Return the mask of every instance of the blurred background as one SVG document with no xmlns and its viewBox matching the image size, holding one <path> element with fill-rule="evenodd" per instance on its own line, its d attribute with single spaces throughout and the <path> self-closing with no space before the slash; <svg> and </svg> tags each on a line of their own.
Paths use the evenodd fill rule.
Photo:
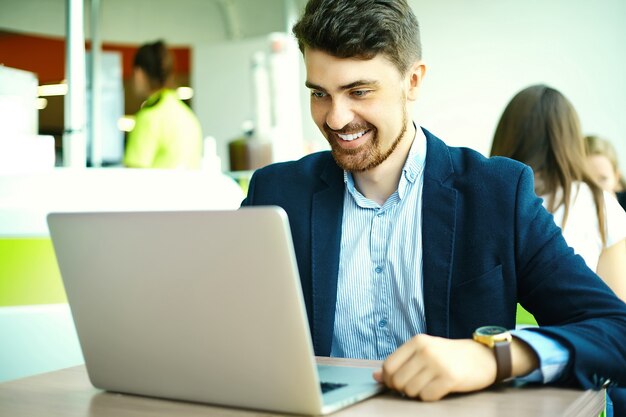
<svg viewBox="0 0 626 417">
<path fill-rule="evenodd" d="M 469 146 L 484 153 L 488 151 L 497 120 L 507 100 L 522 88 L 535 83 L 546 83 L 562 91 L 573 103 L 580 115 L 584 132 L 602 135 L 616 144 L 620 160 L 626 160 L 626 77 L 623 70 L 626 58 L 623 45 L 626 40 L 626 2 L 619 0 L 602 0 L 598 2 L 555 0 L 514 1 L 410 0 L 421 26 L 424 57 L 428 71 L 415 116 L 417 120 L 451 145 Z M 104 164 L 114 164 L 120 150 L 111 112 L 133 115 L 141 105 L 130 89 L 133 53 L 139 45 L 150 40 L 165 39 L 175 53 L 177 85 L 191 88 L 189 103 L 200 119 L 204 134 L 215 138 L 217 151 L 225 171 L 229 170 L 228 143 L 251 127 L 246 121 L 258 124 L 258 111 L 269 113 L 271 128 L 284 122 L 281 117 L 295 122 L 273 132 L 279 159 L 294 157 L 325 147 L 325 142 L 310 120 L 301 59 L 287 33 L 305 4 L 305 0 L 129 0 L 104 0 L 84 3 L 84 35 L 88 51 L 90 47 L 93 3 L 97 3 L 100 38 L 102 42 L 104 78 L 102 96 L 105 118 L 103 129 Z M 0 0 L 0 64 L 34 73 L 39 85 L 56 84 L 65 80 L 66 0 Z M 46 107 L 37 111 L 38 133 L 56 136 L 57 165 L 62 165 L 63 95 L 46 96 Z M 286 135 L 299 144 L 293 151 L 285 150 Z M 123 103 L 108 95 L 108 89 L 123 96 Z M 300 79 L 289 78 L 294 67 L 300 68 Z M 255 91 L 269 92 L 270 97 L 255 98 Z M 254 66 L 262 67 L 266 74 L 254 73 Z M 276 45 L 281 34 L 285 36 L 284 45 Z M 256 64 L 253 58 L 258 51 L 262 54 Z M 264 76 L 269 78 L 265 86 L 259 85 Z"/>
<path fill-rule="evenodd" d="M 306 3 L 299 0 L 0 0 L 0 335 L 0 381 L 81 363 L 82 359 L 44 219 L 50 211 L 196 209 L 235 209 L 243 198 L 250 173 L 263 164 L 296 158 L 328 147 L 311 120 L 302 57 L 289 31 Z M 626 159 L 626 1 L 622 0 L 409 0 L 420 23 L 427 74 L 413 115 L 416 121 L 451 145 L 470 147 L 488 155 L 495 128 L 505 105 L 516 92 L 532 84 L 546 83 L 566 94 L 578 111 L 584 133 L 603 136 L 615 145 L 624 171 Z M 132 87 L 133 57 L 141 43 L 164 39 L 175 57 L 174 79 L 178 96 L 198 117 L 203 133 L 203 161 L 201 170 L 147 170 L 123 168 L 124 149 L 142 100 L 134 96 Z"/>
</svg>

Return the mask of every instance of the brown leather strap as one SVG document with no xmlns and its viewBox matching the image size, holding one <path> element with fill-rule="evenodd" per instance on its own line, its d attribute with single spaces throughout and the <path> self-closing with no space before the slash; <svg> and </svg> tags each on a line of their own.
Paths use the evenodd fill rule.
<svg viewBox="0 0 626 417">
<path fill-rule="evenodd" d="M 496 358 L 497 366 L 497 370 L 496 383 L 500 382 L 509 378 L 512 376 L 512 361 L 510 343 L 511 342 L 505 341 L 501 342 L 496 342 L 494 345 L 494 350 Z"/>
</svg>

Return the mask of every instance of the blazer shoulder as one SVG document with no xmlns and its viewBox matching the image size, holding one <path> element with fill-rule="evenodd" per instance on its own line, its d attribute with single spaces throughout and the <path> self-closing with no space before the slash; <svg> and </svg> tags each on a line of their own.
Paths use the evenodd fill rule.
<svg viewBox="0 0 626 417">
<path fill-rule="evenodd" d="M 497 182 L 504 180 L 510 184 L 511 178 L 518 178 L 528 167 L 522 163 L 505 157 L 486 157 L 476 150 L 465 147 L 455 147 L 449 146 L 431 133 L 424 129 L 427 140 L 426 175 L 430 178 L 442 183 L 448 181 L 459 182 Z"/>
<path fill-rule="evenodd" d="M 529 168 L 525 164 L 509 158 L 497 156 L 493 157 L 487 157 L 473 149 L 460 147 L 461 148 L 450 148 L 453 156 L 452 159 L 455 163 L 456 172 L 463 173 L 470 171 L 475 171 L 483 173 L 492 173 L 496 175 L 508 175 L 515 174 L 519 175 L 524 169 Z"/>
<path fill-rule="evenodd" d="M 292 199 L 297 196 L 305 200 L 304 195 L 310 195 L 328 187 L 336 188 L 343 185 L 343 171 L 338 167 L 329 151 L 325 151 L 307 155 L 299 160 L 272 164 L 257 170 L 251 178 L 248 190 L 248 195 L 243 205 L 276 203 L 285 200 Z"/>
</svg>

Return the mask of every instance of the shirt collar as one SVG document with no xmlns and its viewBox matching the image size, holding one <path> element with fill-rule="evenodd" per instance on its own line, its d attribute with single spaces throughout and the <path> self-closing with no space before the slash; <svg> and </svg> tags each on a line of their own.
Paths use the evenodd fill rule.
<svg viewBox="0 0 626 417">
<path fill-rule="evenodd" d="M 163 97 L 170 94 L 171 90 L 163 88 L 163 89 L 158 90 L 151 94 L 142 104 L 142 108 L 145 107 L 151 107 L 157 104 L 161 99 Z"/>
<path fill-rule="evenodd" d="M 422 172 L 425 164 L 426 152 L 426 138 L 424 133 L 420 126 L 414 123 L 416 130 L 415 138 L 409 152 L 407 159 L 403 168 L 403 172 L 404 176 L 409 182 L 414 183 Z"/>
</svg>

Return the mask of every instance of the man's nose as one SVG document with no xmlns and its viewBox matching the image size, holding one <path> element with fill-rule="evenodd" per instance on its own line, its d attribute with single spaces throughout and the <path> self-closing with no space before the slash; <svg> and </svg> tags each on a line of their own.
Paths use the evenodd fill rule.
<svg viewBox="0 0 626 417">
<path fill-rule="evenodd" d="M 340 130 L 353 121 L 354 115 L 352 111 L 348 105 L 341 100 L 334 100 L 328 113 L 327 112 L 326 123 L 332 130 Z"/>
</svg>

